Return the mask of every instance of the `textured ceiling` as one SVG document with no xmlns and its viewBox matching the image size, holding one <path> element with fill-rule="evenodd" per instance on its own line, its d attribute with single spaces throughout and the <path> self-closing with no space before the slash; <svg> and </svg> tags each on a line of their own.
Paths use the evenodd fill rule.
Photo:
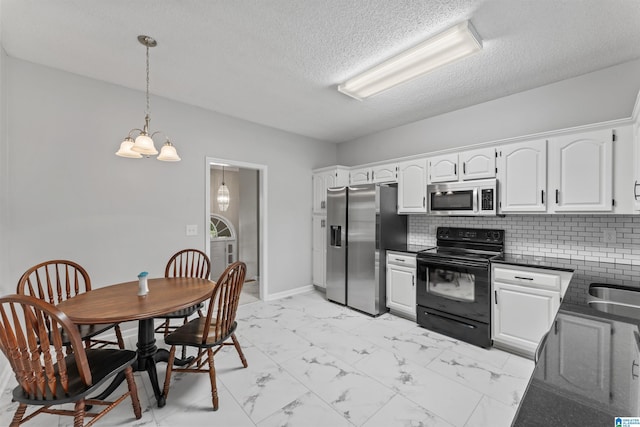
<svg viewBox="0 0 640 427">
<path fill-rule="evenodd" d="M 365 0 L 0 0 L 2 44 L 10 56 L 144 91 L 144 48 L 135 40 L 138 34 L 147 34 L 158 40 L 158 47 L 151 50 L 151 93 L 272 127 L 328 141 L 340 142 L 621 63 L 640 57 L 640 1 L 630 0 L 441 0 L 437 1 Z M 357 101 L 337 92 L 336 86 L 359 72 L 464 19 L 470 19 L 485 44 L 482 52 L 364 101 Z"/>
</svg>

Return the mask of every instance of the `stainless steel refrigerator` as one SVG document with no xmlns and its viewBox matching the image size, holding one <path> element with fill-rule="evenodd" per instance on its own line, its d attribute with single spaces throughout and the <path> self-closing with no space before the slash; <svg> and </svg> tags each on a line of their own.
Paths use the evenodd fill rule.
<svg viewBox="0 0 640 427">
<path fill-rule="evenodd" d="M 407 232 L 407 217 L 397 214 L 397 184 L 366 184 L 332 188 L 327 190 L 327 230 L 326 295 L 328 300 L 345 305 L 375 316 L 386 312 L 386 250 L 390 248 L 400 250 L 406 246 Z"/>
</svg>

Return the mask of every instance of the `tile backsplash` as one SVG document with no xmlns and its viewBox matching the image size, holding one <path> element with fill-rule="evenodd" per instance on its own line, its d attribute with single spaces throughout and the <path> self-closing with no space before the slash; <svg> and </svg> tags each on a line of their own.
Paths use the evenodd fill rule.
<svg viewBox="0 0 640 427">
<path fill-rule="evenodd" d="M 503 217 L 459 217 L 416 215 L 409 215 L 409 244 L 434 246 L 436 242 L 436 230 L 439 226 L 505 229 L 505 253 L 612 263 L 635 265 L 640 265 L 640 216 L 628 215 L 510 215 Z M 615 243 L 604 242 L 604 232 L 615 232 Z"/>
</svg>

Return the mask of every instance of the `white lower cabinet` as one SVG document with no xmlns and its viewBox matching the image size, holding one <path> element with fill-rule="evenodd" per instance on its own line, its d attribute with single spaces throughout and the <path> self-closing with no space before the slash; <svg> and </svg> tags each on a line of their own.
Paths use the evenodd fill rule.
<svg viewBox="0 0 640 427">
<path fill-rule="evenodd" d="M 509 266 L 502 264 L 492 266 L 492 338 L 495 346 L 527 357 L 533 358 L 539 342 L 552 325 L 559 308 L 562 296 L 567 287 L 571 277 L 571 272 L 529 267 Z"/>
<path fill-rule="evenodd" d="M 602 402 L 610 401 L 611 396 L 612 374 L 611 364 L 612 358 L 612 322 L 595 318 L 559 313 L 555 324 L 549 333 L 556 336 L 552 339 L 547 339 L 549 350 L 545 352 L 545 376 L 546 380 L 563 389 Z"/>
<path fill-rule="evenodd" d="M 326 274 L 325 270 L 326 262 L 326 215 L 314 215 L 312 220 L 313 224 L 312 247 L 312 283 L 317 286 L 326 287 Z"/>
<path fill-rule="evenodd" d="M 398 314 L 413 320 L 416 320 L 416 255 L 397 252 L 388 252 L 387 254 L 386 301 L 387 306 L 393 313 Z"/>
</svg>

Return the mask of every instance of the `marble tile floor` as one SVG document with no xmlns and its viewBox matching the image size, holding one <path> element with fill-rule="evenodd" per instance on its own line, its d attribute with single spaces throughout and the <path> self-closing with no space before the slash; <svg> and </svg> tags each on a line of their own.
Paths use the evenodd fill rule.
<svg viewBox="0 0 640 427">
<path fill-rule="evenodd" d="M 510 425 L 533 368 L 533 362 L 495 349 L 485 350 L 418 327 L 415 323 L 389 314 L 374 318 L 326 301 L 323 294 L 315 291 L 275 301 L 250 303 L 239 307 L 237 333 L 250 367 L 243 369 L 234 347 L 227 347 L 216 356 L 219 396 L 219 411 L 212 412 L 208 375 L 198 374 L 175 374 L 165 408 L 157 408 L 146 374 L 135 373 L 143 411 L 142 420 L 134 420 L 129 400 L 124 402 L 96 424 L 102 426 L 226 426 L 290 427 L 329 426 L 432 426 L 497 427 Z M 43 415 L 24 425 L 53 427 L 72 426 L 72 418 Z M 10 390 L 5 390 L 0 399 L 0 425 L 8 425 L 16 405 L 10 402 Z M 128 337 L 127 345 L 135 349 L 135 337 Z M 164 365 L 159 363 L 159 377 L 164 378 Z"/>
</svg>

